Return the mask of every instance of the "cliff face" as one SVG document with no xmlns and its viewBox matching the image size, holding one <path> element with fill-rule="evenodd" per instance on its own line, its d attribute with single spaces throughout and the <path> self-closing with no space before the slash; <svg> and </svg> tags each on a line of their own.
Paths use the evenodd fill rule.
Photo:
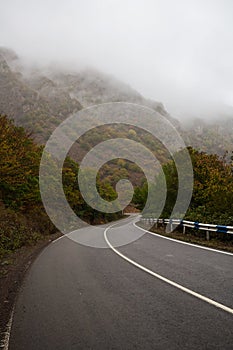
<svg viewBox="0 0 233 350">
<path fill-rule="evenodd" d="M 179 125 L 165 110 L 162 104 L 155 101 L 149 101 L 129 86 L 111 77 L 92 69 L 75 72 L 62 69 L 47 68 L 43 71 L 39 69 L 26 69 L 14 53 L 5 49 L 0 49 L 0 113 L 6 114 L 9 118 L 13 118 L 17 125 L 22 126 L 31 133 L 35 140 L 40 143 L 45 143 L 55 128 L 66 118 L 83 108 L 93 105 L 108 102 L 129 102 L 147 106 L 157 111 L 175 124 Z M 87 152 L 100 142 L 112 138 L 128 138 L 143 144 L 151 150 L 161 162 L 166 162 L 169 156 L 166 150 L 158 140 L 154 140 L 152 135 L 140 129 L 125 125 L 108 125 L 87 133 L 78 140 L 72 147 L 69 154 L 74 160 L 80 162 Z M 142 171 L 133 163 L 114 160 L 99 170 L 101 178 L 107 178 L 108 182 L 112 184 L 116 183 L 122 176 L 130 178 L 133 184 L 140 185 L 143 177 Z"/>
<path fill-rule="evenodd" d="M 63 120 L 71 114 L 81 109 L 81 105 L 76 99 L 72 99 L 69 94 L 64 91 L 61 92 L 59 88 L 51 82 L 53 89 L 51 89 L 51 85 L 48 84 L 48 79 L 40 75 L 29 79 L 24 77 L 23 73 L 18 70 L 18 65 L 16 64 L 17 56 L 9 55 L 6 54 L 6 49 L 0 51 L 0 113 L 5 114 L 10 118 L 14 119 L 17 125 L 23 126 L 32 133 L 37 141 L 42 142 L 46 141 L 53 129 Z"/>
<path fill-rule="evenodd" d="M 52 132 L 61 122 L 74 113 L 86 107 L 107 102 L 129 102 L 147 106 L 158 112 L 170 121 L 182 135 L 187 144 L 209 153 L 223 154 L 225 150 L 232 150 L 233 138 L 232 140 L 233 119 L 223 120 L 207 125 L 201 120 L 197 121 L 188 129 L 182 129 L 179 122 L 168 114 L 162 103 L 146 99 L 135 90 L 111 76 L 101 73 L 93 69 L 87 69 L 79 72 L 60 68 L 32 69 L 26 68 L 13 51 L 3 48 L 0 51 L 0 112 L 15 120 L 16 124 L 22 126 L 31 133 L 36 141 L 43 144 L 47 141 Z M 161 164 L 166 163 L 170 156 L 164 146 L 149 133 L 131 126 L 107 125 L 88 132 L 77 141 L 72 147 L 69 154 L 74 160 L 80 162 L 88 151 L 100 142 L 113 138 L 129 138 L 144 145 L 152 151 Z M 141 185 L 144 173 L 134 164 L 123 159 L 110 161 L 99 170 L 100 177 L 105 179 L 113 185 L 121 178 L 128 177 L 134 185 Z"/>
<path fill-rule="evenodd" d="M 69 93 L 73 97 L 79 100 L 83 107 L 109 102 L 129 102 L 147 106 L 158 112 L 170 120 L 173 125 L 180 128 L 180 124 L 176 119 L 171 117 L 165 109 L 162 103 L 144 98 L 144 97 L 128 85 L 118 80 L 114 77 L 105 74 L 93 69 L 87 69 L 80 72 L 73 73 L 55 72 L 51 73 L 50 76 L 61 88 Z"/>
<path fill-rule="evenodd" d="M 84 107 L 101 103 L 121 101 L 130 102 L 145 105 L 157 111 L 168 119 L 177 126 L 180 124 L 168 114 L 161 103 L 154 101 L 147 100 L 136 91 L 129 86 L 112 77 L 99 72 L 93 69 L 87 69 L 79 72 L 75 72 L 62 69 L 46 69 L 45 73 L 38 69 L 25 74 L 25 70 L 17 56 L 13 51 L 3 48 L 0 51 L 0 82 L 1 86 L 0 95 L 0 112 L 6 114 L 15 120 L 17 124 L 21 125 L 32 131 L 34 135 L 42 141 L 47 139 L 51 131 L 64 119 Z"/>
<path fill-rule="evenodd" d="M 232 152 L 232 147 L 233 113 L 228 114 L 228 119 L 221 115 L 218 120 L 207 124 L 200 119 L 195 120 L 189 128 L 183 128 L 178 121 L 170 116 L 160 102 L 146 99 L 136 91 L 129 86 L 113 77 L 92 69 L 87 69 L 80 71 L 74 71 L 71 67 L 65 69 L 56 67 L 47 67 L 44 71 L 36 69 L 27 70 L 14 51 L 4 48 L 0 48 L 0 113 L 5 114 L 14 119 L 16 123 L 24 127 L 32 133 L 37 142 L 43 143 L 48 139 L 51 133 L 64 119 L 83 108 L 93 105 L 108 102 L 119 102 L 117 101 L 130 102 L 147 106 L 158 112 L 170 121 L 182 135 L 187 144 L 204 151 L 221 155 L 227 150 Z M 86 150 L 91 147 L 91 143 L 86 139 L 79 150 L 79 154 L 83 155 Z M 153 143 L 149 136 L 144 136 L 137 132 L 139 142 L 149 138 L 149 143 Z M 109 133 L 108 129 L 101 131 L 103 138 Z M 117 138 L 117 130 L 112 129 L 110 133 Z M 124 133 L 122 134 L 128 134 L 128 130 Z"/>
<path fill-rule="evenodd" d="M 134 89 L 113 77 L 97 71 L 93 69 L 87 69 L 77 73 L 69 73 L 65 74 L 61 72 L 56 72 L 51 75 L 56 82 L 64 89 L 70 93 L 79 100 L 84 107 L 100 103 L 111 102 L 116 102 L 121 101 L 144 104 L 149 104 L 149 102 Z M 166 115 L 166 112 L 163 107 L 162 104 L 154 101 L 154 108 L 160 108 Z"/>
</svg>

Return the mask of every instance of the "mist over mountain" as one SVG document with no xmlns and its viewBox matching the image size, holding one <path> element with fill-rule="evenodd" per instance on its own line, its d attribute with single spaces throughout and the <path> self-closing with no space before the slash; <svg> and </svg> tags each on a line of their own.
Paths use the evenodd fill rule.
<svg viewBox="0 0 233 350">
<path fill-rule="evenodd" d="M 37 86 L 30 85 L 22 73 L 19 69 L 20 65 L 16 54 L 11 50 L 4 49 L 0 51 L 0 113 L 5 114 L 10 118 L 13 118 L 18 125 L 25 126 L 28 131 L 32 132 L 38 141 L 45 141 L 56 126 L 70 114 L 81 109 L 81 105 L 77 100 L 73 99 L 64 91 L 61 92 L 50 80 L 45 77 L 40 77 L 40 84 Z M 46 90 L 46 94 L 42 92 Z"/>
<path fill-rule="evenodd" d="M 164 108 L 161 102 L 145 99 L 142 95 L 128 85 L 118 80 L 114 77 L 103 73 L 93 68 L 78 71 L 73 67 L 66 69 L 58 66 L 52 67 L 28 67 L 23 65 L 23 61 L 21 61 L 13 50 L 2 48 L 0 50 L 0 63 L 1 93 L 0 111 L 15 119 L 19 123 L 21 123 L 28 128 L 32 128 L 33 133 L 37 134 L 37 125 L 43 127 L 43 123 L 51 122 L 55 126 L 63 119 L 82 108 L 101 103 L 110 102 L 131 102 L 150 107 L 164 116 L 177 126 L 179 125 L 178 121 L 171 117 Z"/>
<path fill-rule="evenodd" d="M 229 0 L 184 1 L 158 0 L 153 1 L 131 0 L 121 1 L 111 0 L 107 1 L 81 0 L 59 1 L 51 0 L 31 1 L 27 0 L 2 2 L 0 6 L 0 45 L 13 48 L 27 64 L 49 66 L 59 65 L 81 69 L 95 66 L 97 70 L 114 76 L 130 85 L 146 98 L 162 102 L 172 116 L 183 121 L 198 117 L 207 120 L 217 117 L 224 109 L 233 106 L 233 47 L 233 28 L 232 21 L 233 3 Z"/>
<path fill-rule="evenodd" d="M 165 109 L 162 103 L 144 98 L 139 92 L 112 76 L 92 68 L 78 69 L 72 66 L 66 68 L 58 64 L 51 66 L 26 65 L 12 49 L 0 48 L 0 113 L 6 114 L 9 118 L 13 118 L 17 124 L 25 127 L 34 137 L 38 142 L 43 143 L 48 139 L 52 132 L 64 119 L 83 108 L 93 105 L 108 102 L 130 102 L 150 107 L 161 114 L 171 122 L 181 134 L 187 144 L 200 150 L 221 155 L 227 151 L 231 151 L 233 142 L 232 134 L 233 128 L 233 111 L 229 108 L 221 111 L 218 116 L 209 121 L 198 118 L 189 119 L 185 122 L 180 122 L 171 116 Z M 79 151 L 80 157 L 84 155 L 84 145 Z M 141 135 L 140 142 L 143 140 Z"/>
<path fill-rule="evenodd" d="M 220 114 L 219 118 L 214 118 L 214 120 L 210 120 L 208 121 L 198 118 L 192 120 L 187 124 L 183 127 L 183 136 L 187 144 L 199 150 L 204 152 L 217 154 L 223 157 L 227 152 L 228 154 L 227 158 L 228 160 L 233 150 L 233 111 L 231 117 L 227 114 L 222 115 Z"/>
<path fill-rule="evenodd" d="M 129 102 L 147 106 L 160 113 L 179 129 L 179 123 L 168 114 L 161 103 L 146 99 L 129 86 L 110 76 L 93 69 L 78 71 L 71 67 L 68 71 L 59 67 L 36 67 L 30 68 L 23 65 L 23 63 L 13 51 L 3 48 L 0 52 L 0 79 L 2 87 L 0 93 L 0 113 L 6 114 L 9 118 L 13 118 L 17 125 L 22 126 L 30 133 L 37 142 L 44 144 L 54 130 L 61 122 L 81 109 L 93 105 L 109 102 Z M 159 140 L 153 140 L 153 136 L 148 133 L 137 128 L 125 125 L 114 125 L 110 126 L 103 126 L 97 130 L 88 132 L 77 141 L 72 147 L 69 154 L 75 161 L 80 162 L 88 151 L 101 141 L 117 137 L 130 138 L 150 148 L 161 162 L 165 162 L 169 156 L 166 149 Z M 143 174 L 139 167 L 129 162 L 124 164 L 124 169 L 114 160 L 99 172 L 103 175 L 107 173 L 109 182 L 116 183 L 117 179 L 125 176 L 131 179 L 132 183 L 138 185 L 142 182 Z"/>
</svg>

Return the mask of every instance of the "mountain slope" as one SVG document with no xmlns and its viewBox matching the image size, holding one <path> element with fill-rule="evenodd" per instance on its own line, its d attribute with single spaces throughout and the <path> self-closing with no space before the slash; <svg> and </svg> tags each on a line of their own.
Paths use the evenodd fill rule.
<svg viewBox="0 0 233 350">
<path fill-rule="evenodd" d="M 109 102 L 129 102 L 147 106 L 158 112 L 171 122 L 181 134 L 187 144 L 200 150 L 221 155 L 227 150 L 231 151 L 233 142 L 232 134 L 233 126 L 233 118 L 228 118 L 225 122 L 222 118 L 211 124 L 206 124 L 200 120 L 195 121 L 193 125 L 185 130 L 178 121 L 170 116 L 164 108 L 162 103 L 146 99 L 135 90 L 111 76 L 104 74 L 93 69 L 87 69 L 80 71 L 75 71 L 71 68 L 52 67 L 27 69 L 22 62 L 12 50 L 0 48 L 0 113 L 5 114 L 14 119 L 17 125 L 21 125 L 31 132 L 35 140 L 40 143 L 45 143 L 55 128 L 70 115 L 88 106 Z M 169 155 L 160 142 L 154 139 L 150 134 L 133 127 L 118 127 L 114 126 L 96 129 L 92 134 L 88 133 L 74 144 L 70 152 L 73 159 L 80 162 L 86 153 L 98 143 L 109 138 L 123 137 L 132 139 L 146 146 L 154 153 L 161 163 L 168 161 Z M 109 182 L 114 183 L 119 177 L 119 173 L 125 174 L 125 169 L 129 172 L 129 176 L 139 184 L 142 178 L 142 172 L 129 162 L 124 163 L 123 172 L 119 170 L 119 164 L 114 160 L 109 167 L 101 169 L 102 174 L 107 171 Z"/>
<path fill-rule="evenodd" d="M 52 90 L 47 78 L 40 76 L 35 78 L 36 82 L 33 87 L 33 80 L 32 84 L 28 84 L 28 80 L 24 78 L 22 73 L 11 68 L 9 65 L 18 59 L 13 56 L 6 55 L 7 50 L 0 50 L 0 114 L 6 114 L 9 118 L 13 118 L 18 125 L 23 126 L 32 133 L 37 141 L 44 142 L 49 136 L 52 130 L 63 120 L 71 114 L 81 109 L 82 107 L 78 101 L 71 98 L 69 94 L 56 88 L 56 87 L 51 81 L 50 84 L 54 85 Z"/>
<path fill-rule="evenodd" d="M 183 135 L 187 145 L 190 145 L 195 148 L 208 153 L 214 153 L 223 156 L 227 152 L 230 154 L 233 150 L 233 110 L 232 112 L 232 117 L 228 116 L 219 116 L 219 119 L 212 121 L 207 122 L 200 119 L 195 119 L 192 124 L 187 127 L 186 130 L 183 130 Z"/>
<path fill-rule="evenodd" d="M 169 116 L 163 107 L 162 104 L 154 101 L 147 100 L 134 90 L 125 84 L 116 80 L 116 79 L 91 69 L 86 70 L 79 72 L 69 72 L 63 69 L 48 69 L 43 71 L 39 69 L 27 70 L 23 67 L 19 59 L 10 51 L 4 50 L 0 50 L 0 79 L 3 87 L 0 93 L 0 112 L 6 114 L 15 120 L 17 124 L 24 127 L 31 132 L 36 141 L 44 144 L 52 132 L 60 122 L 79 110 L 84 107 L 99 103 L 122 101 L 135 103 L 148 106 L 163 115 L 173 123 L 179 126 L 178 122 Z M 94 132 L 89 132 L 76 142 L 72 148 L 70 154 L 74 160 L 80 162 L 86 153 L 98 143 L 104 140 L 121 137 L 131 139 L 145 145 L 154 153 L 161 162 L 166 162 L 169 156 L 166 150 L 158 140 L 154 140 L 153 136 L 148 133 L 136 128 L 126 125 L 116 126 L 113 125 L 96 128 Z M 114 184 L 121 176 L 125 177 L 128 171 L 128 176 L 134 184 L 140 185 L 143 175 L 139 168 L 129 162 L 123 162 L 113 161 L 107 165 L 107 169 L 101 169 L 101 178 L 107 170 L 109 183 Z"/>
</svg>

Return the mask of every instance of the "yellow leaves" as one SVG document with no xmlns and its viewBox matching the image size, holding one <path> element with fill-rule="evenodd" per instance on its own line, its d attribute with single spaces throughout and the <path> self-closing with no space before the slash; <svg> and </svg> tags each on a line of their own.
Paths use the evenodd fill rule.
<svg viewBox="0 0 233 350">
<path fill-rule="evenodd" d="M 16 127 L 15 125 L 4 116 L 0 116 L 0 188 L 2 193 L 3 199 L 9 203 L 18 203 L 18 205 L 25 201 L 33 199 L 38 200 L 38 182 L 32 181 L 34 177 L 38 176 L 38 172 L 41 152 L 41 148 L 36 145 L 27 135 L 25 131 L 21 128 Z"/>
</svg>

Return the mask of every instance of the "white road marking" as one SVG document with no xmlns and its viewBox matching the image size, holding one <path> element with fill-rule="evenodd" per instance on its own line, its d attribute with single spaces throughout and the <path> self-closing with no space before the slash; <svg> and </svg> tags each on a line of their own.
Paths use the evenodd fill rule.
<svg viewBox="0 0 233 350">
<path fill-rule="evenodd" d="M 10 318 L 8 322 L 4 336 L 2 343 L 0 347 L 1 348 L 4 350 L 8 350 L 9 348 L 9 343 L 11 330 L 12 326 L 14 311 L 14 307 L 13 307 Z"/>
<path fill-rule="evenodd" d="M 215 301 L 198 293 L 191 290 L 187 288 L 160 275 L 129 258 L 113 247 L 107 237 L 107 231 L 117 224 L 113 224 L 105 229 L 104 232 L 104 236 L 105 240 L 108 245 L 115 253 L 128 262 L 133 265 L 140 269 L 156 278 L 161 280 L 170 285 L 171 285 L 176 288 L 205 302 L 218 308 L 233 315 L 233 309 Z"/>
<path fill-rule="evenodd" d="M 67 234 L 63 234 L 63 235 L 52 241 L 51 244 L 53 244 L 67 236 Z"/>
<path fill-rule="evenodd" d="M 168 237 L 158 234 L 152 232 L 147 230 L 140 227 L 134 222 L 133 225 L 138 229 L 143 231 L 147 233 L 158 237 L 164 239 L 176 242 L 177 243 L 178 243 L 191 246 L 197 248 L 211 251 L 216 252 L 222 254 L 233 256 L 233 253 L 228 252 L 220 250 L 215 249 L 213 248 L 202 246 L 200 245 L 187 242 Z"/>
</svg>

